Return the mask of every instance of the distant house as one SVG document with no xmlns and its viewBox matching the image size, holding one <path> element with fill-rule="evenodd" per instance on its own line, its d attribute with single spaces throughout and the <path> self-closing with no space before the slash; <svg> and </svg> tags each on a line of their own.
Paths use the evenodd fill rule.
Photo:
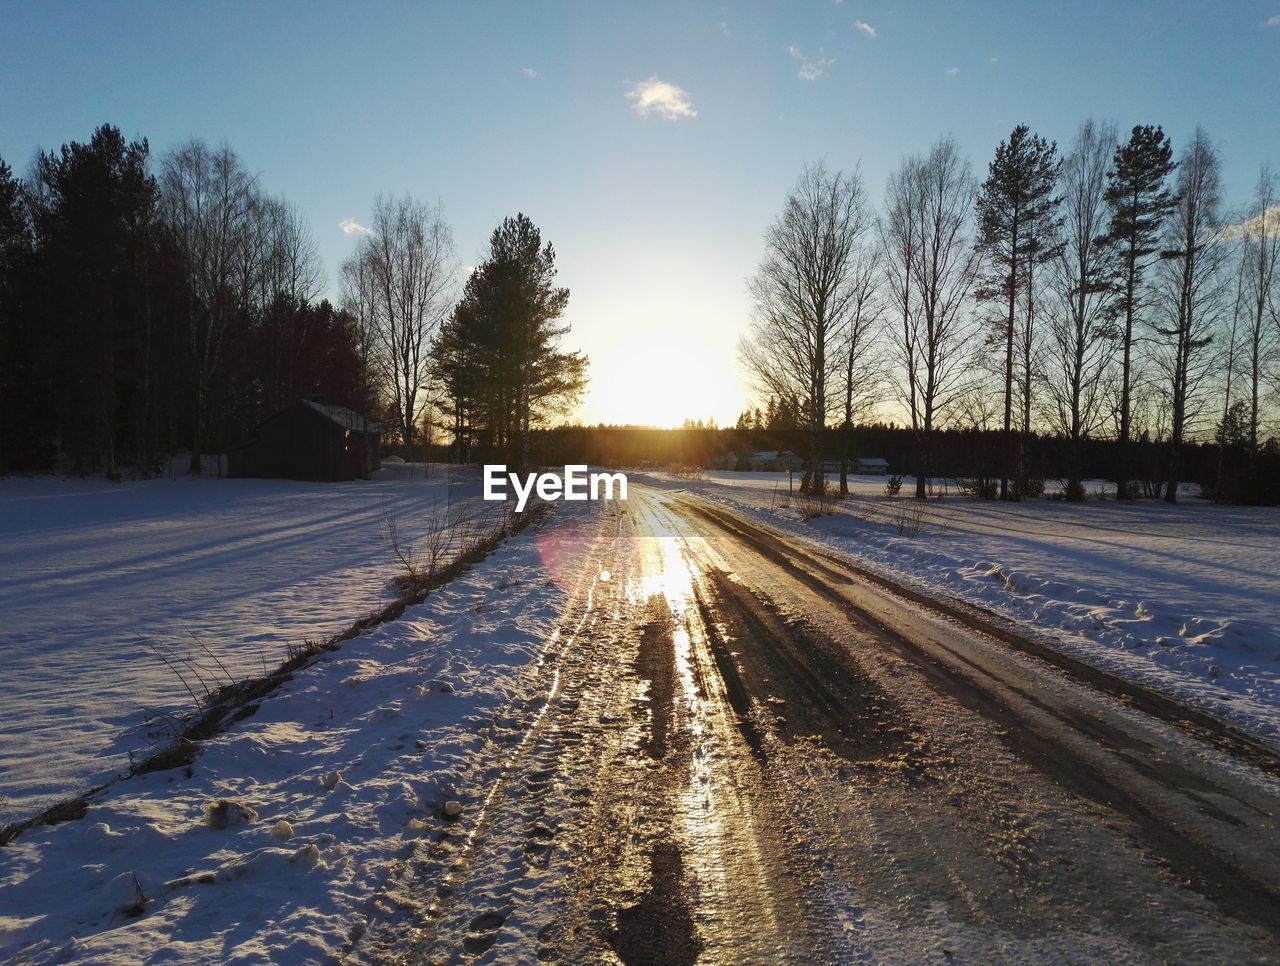
<svg viewBox="0 0 1280 966">
<path fill-rule="evenodd" d="M 853 473 L 861 475 L 887 475 L 889 470 L 889 465 L 886 460 L 879 458 L 862 458 L 854 460 L 853 467 Z"/>
<path fill-rule="evenodd" d="M 229 473 L 232 477 L 293 479 L 315 481 L 344 481 L 369 478 L 379 467 L 379 452 L 382 429 L 367 418 L 345 407 L 327 404 L 308 396 L 265 418 L 259 425 L 255 439 L 229 451 Z"/>
<path fill-rule="evenodd" d="M 802 468 L 802 460 L 791 451 L 762 451 L 750 455 L 746 459 L 748 468 L 752 471 L 796 471 Z"/>
<path fill-rule="evenodd" d="M 823 470 L 824 474 L 836 474 L 840 473 L 842 465 L 848 466 L 848 461 L 844 460 L 837 456 L 828 455 L 823 457 Z"/>
</svg>

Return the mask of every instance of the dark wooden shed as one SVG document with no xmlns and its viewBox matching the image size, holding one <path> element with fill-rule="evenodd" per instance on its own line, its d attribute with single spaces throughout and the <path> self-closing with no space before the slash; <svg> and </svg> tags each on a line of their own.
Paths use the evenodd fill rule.
<svg viewBox="0 0 1280 966">
<path fill-rule="evenodd" d="M 365 417 L 345 407 L 330 405 L 312 398 L 304 398 L 265 418 L 259 425 L 255 439 L 228 452 L 229 476 L 245 478 L 278 478 L 314 481 L 344 481 L 369 478 L 380 466 L 381 428 Z"/>
</svg>

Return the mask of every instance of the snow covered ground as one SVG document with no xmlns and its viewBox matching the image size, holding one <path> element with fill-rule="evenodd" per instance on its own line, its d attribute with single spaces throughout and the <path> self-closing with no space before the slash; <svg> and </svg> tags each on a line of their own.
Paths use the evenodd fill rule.
<svg viewBox="0 0 1280 966">
<path fill-rule="evenodd" d="M 48 477 L 0 479 L 0 667 L 0 812 L 0 822 L 20 818 L 114 775 L 126 765 L 128 752 L 147 748 L 154 739 L 143 725 L 154 711 L 179 712 L 191 703 L 182 685 L 147 640 L 201 663 L 212 685 L 261 673 L 284 660 L 286 645 L 331 635 L 393 597 L 387 585 L 397 569 L 381 535 L 384 511 L 393 514 L 406 541 L 417 541 L 441 520 L 445 500 L 479 513 L 478 484 L 449 485 L 441 475 L 422 480 L 421 466 L 398 464 L 379 482 L 326 484 L 257 480 L 161 480 L 122 484 Z"/>
<path fill-rule="evenodd" d="M 1252 731 L 1280 743 L 1280 510 L 1214 506 L 1186 494 L 1178 507 L 1150 501 L 1131 504 L 1092 500 L 1080 506 L 1046 499 L 1017 504 L 971 501 L 955 493 L 930 504 L 913 539 L 915 500 L 886 498 L 884 477 L 858 477 L 851 480 L 852 499 L 833 503 L 834 514 L 801 521 L 802 501 L 788 494 L 787 474 L 715 472 L 694 481 L 655 473 L 642 478 L 660 486 L 687 489 L 783 528 L 816 539 L 862 562 L 930 593 L 953 596 L 1025 623 L 1041 636 L 1102 667 L 1213 708 Z M 906 479 L 902 493 L 910 492 L 914 481 Z M 1101 483 L 1089 483 L 1088 492 L 1094 494 Z"/>
<path fill-rule="evenodd" d="M 84 820 L 29 830 L 0 852 L 0 962 L 308 962 L 333 960 L 361 933 L 369 917 L 394 907 L 394 889 L 416 840 L 442 825 L 450 801 L 475 802 L 474 760 L 500 725 L 494 718 L 513 703 L 538 700 L 537 658 L 556 639 L 553 630 L 574 593 L 598 578 L 592 555 L 603 515 L 557 512 L 541 531 L 525 531 L 397 620 L 368 632 L 302 670 L 248 718 L 211 743 L 190 768 L 130 778 L 101 792 Z"/>
</svg>

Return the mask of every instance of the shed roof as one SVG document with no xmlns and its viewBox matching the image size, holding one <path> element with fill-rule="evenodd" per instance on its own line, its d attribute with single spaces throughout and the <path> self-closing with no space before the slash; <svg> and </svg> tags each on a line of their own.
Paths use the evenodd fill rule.
<svg viewBox="0 0 1280 966">
<path fill-rule="evenodd" d="M 382 429 L 366 417 L 348 408 L 334 405 L 325 404 L 305 398 L 302 402 L 344 429 L 354 432 L 373 434 L 382 434 Z"/>
</svg>

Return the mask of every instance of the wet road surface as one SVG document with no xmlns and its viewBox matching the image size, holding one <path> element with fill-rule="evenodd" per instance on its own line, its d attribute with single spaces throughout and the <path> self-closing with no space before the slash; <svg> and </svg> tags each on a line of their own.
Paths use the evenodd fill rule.
<svg viewBox="0 0 1280 966">
<path fill-rule="evenodd" d="M 630 501 L 604 519 L 588 567 L 569 586 L 573 603 L 547 646 L 527 699 L 492 724 L 488 755 L 475 766 L 465 818 L 428 837 L 351 958 L 435 962 L 693 963 L 993 961 L 1276 961 L 1280 956 L 1280 762 L 1269 749 L 1208 718 L 1050 652 L 984 617 L 896 591 L 832 555 L 695 499 L 633 486 Z"/>
</svg>

